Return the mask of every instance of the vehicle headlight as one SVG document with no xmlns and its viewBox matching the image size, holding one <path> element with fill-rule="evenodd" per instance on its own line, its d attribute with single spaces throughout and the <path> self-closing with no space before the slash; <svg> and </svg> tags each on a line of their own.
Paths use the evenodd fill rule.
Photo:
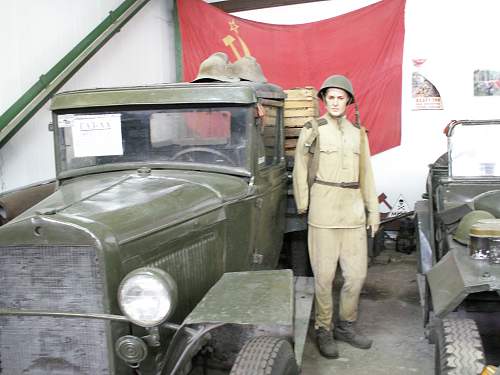
<svg viewBox="0 0 500 375">
<path fill-rule="evenodd" d="M 120 307 L 125 316 L 132 322 L 143 327 L 152 327 L 160 324 L 166 320 L 173 312 L 177 303 L 177 285 L 171 276 L 165 271 L 155 268 L 144 267 L 135 270 L 129 273 L 122 281 L 118 290 L 118 299 Z"/>
</svg>

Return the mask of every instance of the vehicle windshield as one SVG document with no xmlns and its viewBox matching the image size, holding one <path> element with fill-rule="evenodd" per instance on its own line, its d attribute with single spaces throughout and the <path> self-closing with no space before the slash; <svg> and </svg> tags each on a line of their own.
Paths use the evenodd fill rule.
<svg viewBox="0 0 500 375">
<path fill-rule="evenodd" d="M 60 172 L 106 164 L 138 162 L 155 163 L 191 163 L 244 168 L 248 167 L 248 146 L 247 125 L 252 114 L 251 107 L 235 107 L 228 106 L 204 108 L 172 108 L 129 110 L 106 110 L 63 113 L 57 115 L 57 128 L 59 135 Z"/>
<path fill-rule="evenodd" d="M 459 124 L 454 127 L 452 134 L 448 139 L 449 154 L 450 160 L 450 176 L 455 177 L 493 177 L 500 176 L 500 148 L 498 145 L 500 138 L 500 122 L 498 123 L 491 123 Z"/>
</svg>

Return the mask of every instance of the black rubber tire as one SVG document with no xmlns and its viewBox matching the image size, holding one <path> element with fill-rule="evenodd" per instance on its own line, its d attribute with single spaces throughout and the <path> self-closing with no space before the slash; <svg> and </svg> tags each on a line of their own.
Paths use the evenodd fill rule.
<svg viewBox="0 0 500 375">
<path fill-rule="evenodd" d="M 261 336 L 253 338 L 246 342 L 238 354 L 231 370 L 230 375 L 298 375 L 299 372 L 294 353 L 290 343 L 285 339 L 274 337 Z"/>
<path fill-rule="evenodd" d="M 435 375 L 477 375 L 481 373 L 485 365 L 485 358 L 481 339 L 475 321 L 471 319 L 444 319 L 436 321 L 435 331 L 436 335 L 435 360 Z"/>
</svg>

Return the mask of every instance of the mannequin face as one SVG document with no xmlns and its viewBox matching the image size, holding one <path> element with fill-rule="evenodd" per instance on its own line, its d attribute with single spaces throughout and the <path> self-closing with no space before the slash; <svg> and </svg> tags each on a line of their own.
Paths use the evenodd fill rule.
<svg viewBox="0 0 500 375">
<path fill-rule="evenodd" d="M 330 115 L 335 118 L 344 116 L 346 111 L 347 104 L 350 98 L 349 94 L 345 91 L 341 89 L 337 88 L 328 88 L 325 93 L 324 100 L 327 110 Z"/>
</svg>

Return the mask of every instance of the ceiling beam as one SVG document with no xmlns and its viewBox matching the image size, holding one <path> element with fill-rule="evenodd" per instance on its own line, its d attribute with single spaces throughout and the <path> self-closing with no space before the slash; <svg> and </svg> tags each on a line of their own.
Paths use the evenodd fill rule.
<svg viewBox="0 0 500 375">
<path fill-rule="evenodd" d="M 305 3 L 323 1 L 327 0 L 227 0 L 225 1 L 211 1 L 210 4 L 228 13 L 243 11 L 266 8 L 274 7 L 297 4 Z"/>
</svg>

